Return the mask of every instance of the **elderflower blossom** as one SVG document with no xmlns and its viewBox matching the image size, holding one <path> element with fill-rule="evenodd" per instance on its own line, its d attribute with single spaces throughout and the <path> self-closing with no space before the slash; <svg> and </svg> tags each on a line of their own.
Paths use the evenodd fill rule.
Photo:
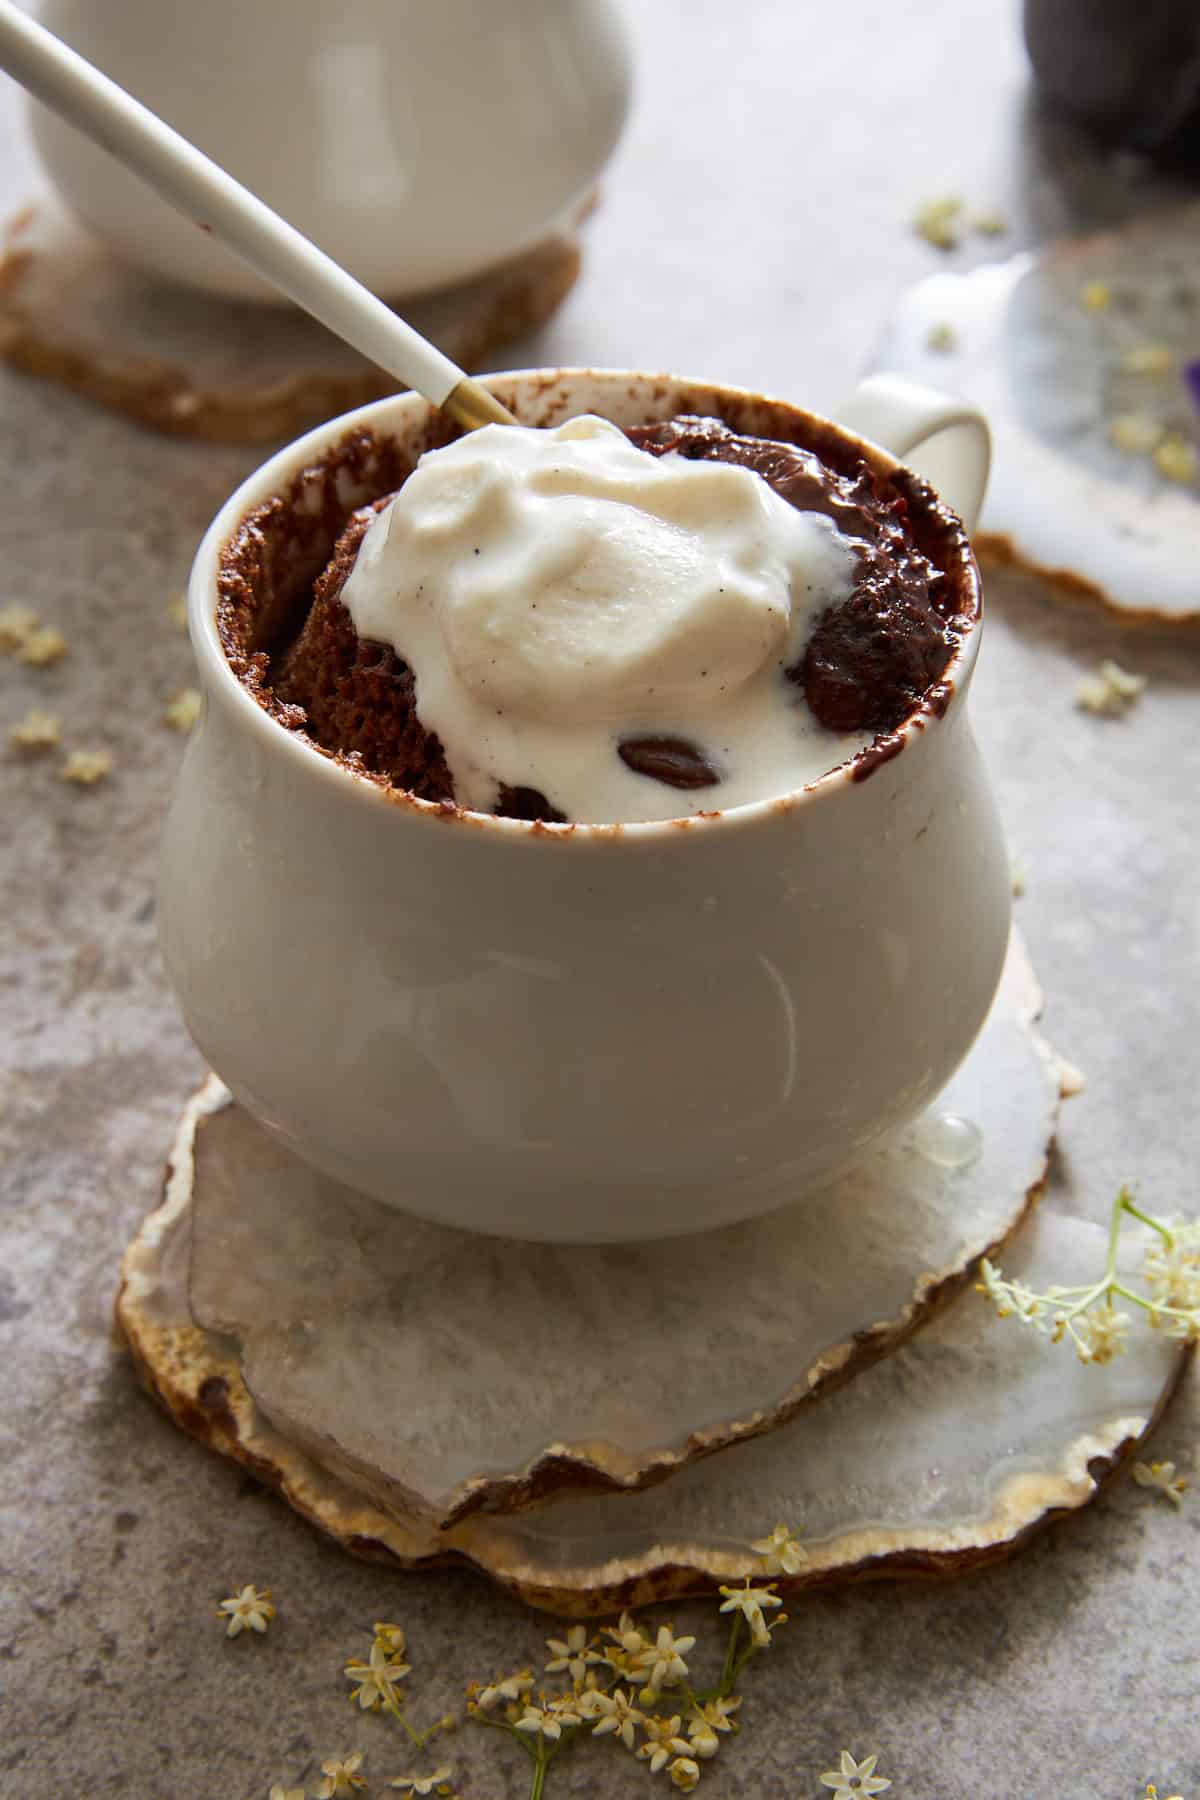
<svg viewBox="0 0 1200 1800">
<path fill-rule="evenodd" d="M 696 1787 L 700 1778 L 700 1767 L 691 1757 L 676 1757 L 669 1763 L 667 1772 L 672 1784 L 682 1792 L 689 1793 Z"/>
<path fill-rule="evenodd" d="M 373 1626 L 373 1638 L 388 1655 L 403 1659 L 406 1649 L 406 1635 L 403 1629 L 393 1623 L 385 1622 L 375 1622 Z"/>
<path fill-rule="evenodd" d="M 913 230 L 933 247 L 950 251 L 958 246 L 962 228 L 963 200 L 956 195 L 945 195 L 928 200 L 919 206 L 912 220 Z"/>
<path fill-rule="evenodd" d="M 668 1718 L 651 1714 L 643 1719 L 644 1741 L 636 1753 L 639 1759 L 648 1761 L 651 1773 L 656 1773 L 675 1755 L 687 1757 L 689 1753 L 689 1744 L 680 1735 L 682 1720 L 679 1715 Z"/>
<path fill-rule="evenodd" d="M 368 1783 L 358 1772 L 364 1760 L 363 1752 L 356 1752 L 343 1757 L 331 1757 L 320 1764 L 323 1778 L 315 1791 L 318 1800 L 345 1800 L 355 1792 L 365 1790 Z"/>
<path fill-rule="evenodd" d="M 776 1608 L 783 1604 L 771 1586 L 754 1587 L 747 1578 L 745 1585 L 739 1589 L 721 1586 L 719 1591 L 724 1598 L 719 1613 L 740 1612 L 749 1627 L 753 1643 L 760 1647 L 770 1644 L 770 1629 L 764 1616 L 764 1608 Z M 782 1618 L 773 1623 L 782 1623 Z"/>
<path fill-rule="evenodd" d="M 694 1636 L 674 1637 L 671 1627 L 662 1625 L 658 1631 L 655 1643 L 644 1650 L 641 1660 L 641 1672 L 645 1678 L 646 1690 L 652 1695 L 665 1685 L 686 1679 L 689 1671 L 684 1657 L 694 1647 L 696 1640 Z"/>
<path fill-rule="evenodd" d="M 716 1755 L 719 1748 L 718 1733 L 737 1732 L 738 1726 L 731 1716 L 741 1705 L 740 1697 L 723 1698 L 719 1696 L 691 1709 L 687 1721 L 687 1728 L 693 1755 L 708 1759 Z"/>
<path fill-rule="evenodd" d="M 767 1537 L 752 1542 L 750 1547 L 762 1557 L 768 1573 L 775 1574 L 779 1573 L 796 1574 L 807 1560 L 807 1553 L 800 1542 L 785 1523 L 778 1523 Z"/>
<path fill-rule="evenodd" d="M 1044 1299 L 1019 1281 L 1010 1281 L 985 1257 L 980 1264 L 980 1280 L 975 1287 L 992 1302 L 999 1318 L 1014 1316 L 1039 1331 L 1043 1328 Z"/>
<path fill-rule="evenodd" d="M 543 1693 L 538 1704 L 526 1701 L 524 1713 L 514 1722 L 514 1729 L 519 1732 L 527 1732 L 552 1741 L 560 1739 L 563 1729 L 582 1723 L 581 1715 L 573 1703 L 560 1700 L 548 1700 Z"/>
<path fill-rule="evenodd" d="M 478 1711 L 487 1714 L 504 1704 L 523 1704 L 534 1684 L 533 1670 L 527 1668 L 476 1690 L 473 1694 L 470 1703 Z"/>
<path fill-rule="evenodd" d="M 1140 1486 L 1158 1491 L 1176 1508 L 1182 1508 L 1184 1495 L 1189 1485 L 1188 1479 L 1177 1474 L 1175 1462 L 1169 1461 L 1156 1461 L 1149 1464 L 1138 1462 L 1133 1465 L 1132 1474 L 1134 1481 Z"/>
<path fill-rule="evenodd" d="M 357 1692 L 352 1692 L 348 1697 L 352 1702 L 356 1701 L 362 1711 L 376 1711 L 382 1706 L 399 1708 L 399 1700 L 395 1684 L 410 1672 L 410 1665 L 400 1660 L 391 1661 L 387 1651 L 377 1639 L 372 1645 L 368 1662 L 356 1658 L 350 1659 L 344 1668 L 344 1673 L 351 1682 L 357 1684 Z"/>
<path fill-rule="evenodd" d="M 832 1800 L 862 1800 L 862 1796 L 873 1796 L 887 1790 L 892 1784 L 889 1779 L 875 1776 L 874 1772 L 878 1759 L 877 1754 L 869 1755 L 860 1764 L 848 1751 L 842 1750 L 839 1769 L 824 1772 L 819 1777 L 821 1784 L 834 1790 Z"/>
<path fill-rule="evenodd" d="M 23 750 L 36 751 L 56 747 L 61 741 L 60 716 L 37 707 L 32 707 L 18 724 L 10 729 L 9 737 L 14 746 Z"/>
<path fill-rule="evenodd" d="M 603 1661 L 618 1674 L 633 1681 L 639 1677 L 645 1666 L 645 1660 L 652 1647 L 649 1637 L 641 1630 L 628 1612 L 623 1612 L 616 1628 L 604 1627 L 604 1635 L 612 1640 L 614 1647 L 603 1652 Z"/>
<path fill-rule="evenodd" d="M 0 609 L 0 652 L 7 654 L 19 651 L 31 635 L 40 627 L 39 615 L 32 608 L 17 602 L 10 602 Z"/>
<path fill-rule="evenodd" d="M 1165 1305 L 1188 1310 L 1200 1308 L 1200 1221 L 1166 1221 L 1171 1237 L 1170 1244 L 1158 1237 L 1148 1246 L 1144 1256 L 1143 1269 L 1147 1284 L 1155 1298 Z"/>
<path fill-rule="evenodd" d="M 388 1786 L 417 1796 L 425 1797 L 435 1793 L 444 1796 L 452 1794 L 451 1769 L 447 1766 L 442 1766 L 427 1776 L 398 1776 L 389 1781 Z"/>
<path fill-rule="evenodd" d="M 40 626 L 27 634 L 16 650 L 17 659 L 28 666 L 38 668 L 58 662 L 68 652 L 67 640 L 60 630 L 51 626 Z"/>
<path fill-rule="evenodd" d="M 569 1672 L 574 1682 L 583 1683 L 589 1666 L 601 1663 L 606 1659 L 594 1648 L 596 1640 L 589 1637 L 585 1627 L 578 1625 L 570 1628 L 565 1639 L 551 1638 L 545 1640 L 553 1658 L 545 1663 L 545 1673 Z"/>
<path fill-rule="evenodd" d="M 1074 1341 L 1079 1359 L 1084 1364 L 1106 1364 L 1125 1350 L 1129 1326 L 1128 1315 L 1116 1312 L 1110 1305 L 1083 1314 L 1070 1323 L 1069 1330 Z"/>
<path fill-rule="evenodd" d="M 1147 685 L 1146 678 L 1128 671 L 1111 659 L 1103 659 L 1096 674 L 1083 679 L 1076 688 L 1075 701 L 1078 708 L 1097 716 L 1118 717 L 1124 715 L 1140 697 Z"/>
<path fill-rule="evenodd" d="M 226 1636 L 233 1638 L 248 1629 L 264 1634 L 268 1624 L 276 1615 L 276 1609 L 271 1602 L 271 1589 L 258 1590 L 252 1585 L 246 1585 L 236 1594 L 223 1600 L 218 1607 L 217 1617 L 226 1619 Z"/>
<path fill-rule="evenodd" d="M 191 731 L 200 717 L 203 702 L 199 690 L 193 687 L 184 687 L 178 691 L 164 707 L 163 720 L 171 729 L 185 735 Z"/>
<path fill-rule="evenodd" d="M 645 1715 L 634 1705 L 629 1694 L 619 1687 L 609 1693 L 593 1692 L 583 1696 L 580 1702 L 580 1711 L 585 1720 L 593 1722 L 592 1735 L 598 1737 L 612 1733 L 629 1751 L 635 1748 L 636 1729 L 643 1721 Z"/>
<path fill-rule="evenodd" d="M 106 778 L 112 772 L 113 760 L 112 752 L 102 749 L 76 749 L 69 753 L 60 769 L 60 779 L 80 785 L 90 786 Z"/>
</svg>

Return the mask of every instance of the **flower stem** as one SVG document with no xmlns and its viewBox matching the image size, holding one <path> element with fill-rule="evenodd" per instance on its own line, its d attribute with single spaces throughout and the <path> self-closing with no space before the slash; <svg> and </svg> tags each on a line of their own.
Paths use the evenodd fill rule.
<svg viewBox="0 0 1200 1800">
<path fill-rule="evenodd" d="M 743 1620 L 741 1612 L 735 1610 L 716 1697 L 727 1698 L 731 1693 L 734 1680 L 741 1665 L 737 1660 L 737 1651 Z"/>
</svg>

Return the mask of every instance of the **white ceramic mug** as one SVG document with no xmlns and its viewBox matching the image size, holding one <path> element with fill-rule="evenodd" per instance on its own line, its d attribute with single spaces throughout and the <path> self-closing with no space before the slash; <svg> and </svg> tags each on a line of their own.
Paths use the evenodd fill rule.
<svg viewBox="0 0 1200 1800">
<path fill-rule="evenodd" d="M 319 0 L 200 0 L 39 0 L 43 22 L 214 158 L 371 289 L 390 297 L 416 295 L 478 275 L 530 246 L 568 218 L 595 182 L 620 136 L 630 96 L 630 50 L 614 0 Z M 162 276 L 236 298 L 279 299 L 252 271 L 64 121 L 35 104 L 31 111 L 35 143 L 48 174 L 73 210 L 131 261 Z"/>
<path fill-rule="evenodd" d="M 244 518 L 356 427 L 420 450 L 430 409 L 412 394 L 382 401 L 320 428 L 270 459 L 221 509 L 194 560 L 188 608 L 207 707 L 189 746 L 165 829 L 160 918 L 165 960 L 195 1042 L 242 1103 L 302 1157 L 353 1187 L 428 1218 L 496 1234 L 569 1241 L 630 1240 L 689 1232 L 766 1212 L 826 1180 L 929 1103 L 964 1057 L 990 1005 L 1006 948 L 1010 901 L 1008 858 L 964 703 L 979 644 L 978 616 L 945 671 L 950 703 L 899 727 L 900 750 L 863 780 L 843 765 L 801 791 L 681 822 L 551 827 L 438 807 L 356 775 L 268 715 L 231 671 L 216 628 L 218 557 Z M 545 425 L 588 409 L 624 425 L 707 411 L 757 435 L 799 439 L 830 427 L 783 403 L 672 378 L 615 372 L 545 371 L 488 378 L 523 421 Z M 948 490 L 969 512 L 981 499 L 988 439 L 978 414 L 881 377 L 854 404 L 906 446 L 940 437 L 955 454 Z M 896 468 L 886 452 L 850 441 L 880 469 Z M 959 550 L 977 602 L 977 571 Z"/>
</svg>

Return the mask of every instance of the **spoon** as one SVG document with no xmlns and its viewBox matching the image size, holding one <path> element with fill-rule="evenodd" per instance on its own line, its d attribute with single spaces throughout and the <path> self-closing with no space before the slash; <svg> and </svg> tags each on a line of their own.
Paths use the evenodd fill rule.
<svg viewBox="0 0 1200 1800">
<path fill-rule="evenodd" d="M 264 279 L 359 352 L 424 397 L 468 430 L 489 423 L 517 423 L 510 412 L 486 390 L 309 240 L 164 121 L 17 7 L 13 0 L 0 0 L 0 66 L 28 91 L 149 183 L 164 199 L 236 253 Z"/>
</svg>

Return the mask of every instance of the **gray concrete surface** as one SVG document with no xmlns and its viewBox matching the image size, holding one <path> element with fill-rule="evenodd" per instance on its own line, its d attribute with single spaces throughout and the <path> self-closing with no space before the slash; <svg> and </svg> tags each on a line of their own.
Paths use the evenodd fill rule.
<svg viewBox="0 0 1200 1800">
<path fill-rule="evenodd" d="M 535 1658 L 548 1624 L 466 1574 L 398 1577 L 350 1562 L 232 1468 L 174 1431 L 138 1391 L 109 1326 L 118 1254 L 155 1192 L 175 1110 L 200 1071 L 164 984 L 154 944 L 154 844 L 182 745 L 157 722 L 163 696 L 188 679 L 189 650 L 163 614 L 208 516 L 256 456 L 161 441 L 47 386 L 0 371 L 0 600 L 28 601 L 69 634 L 71 655 L 45 674 L 0 664 L 3 733 L 35 702 L 62 710 L 73 742 L 111 746 L 115 775 L 95 791 L 63 786 L 50 763 L 4 754 L 0 1320 L 4 1395 L 0 1487 L 0 1793 L 250 1800 L 276 1781 L 314 1786 L 319 1757 L 357 1744 L 374 1779 L 415 1766 L 387 1722 L 350 1714 L 339 1669 L 379 1616 L 407 1625 L 419 1712 L 454 1704 L 466 1679 Z M 1137 210 L 1165 188 L 1108 164 L 1030 111 L 1012 0 L 901 9 L 870 0 L 840 16 L 808 3 L 663 0 L 632 12 L 641 60 L 638 108 L 589 233 L 585 278 L 551 328 L 505 360 L 662 364 L 758 385 L 832 408 L 862 363 L 891 297 L 935 260 L 905 225 L 914 203 L 948 187 L 1011 210 L 1015 244 Z M 704 1793 L 806 1798 L 842 1747 L 875 1751 L 903 1800 L 1050 1795 L 1096 1800 L 1200 1790 L 1195 1597 L 1200 1569 L 1200 1495 L 1180 1513 L 1124 1482 L 1083 1516 L 1053 1528 L 1016 1562 L 955 1584 L 863 1588 L 798 1603 L 786 1639 L 745 1682 L 744 1733 L 704 1775 Z M 1048 997 L 1048 1030 L 1091 1079 L 1067 1113 L 1055 1175 L 1081 1211 L 1097 1213 L 1126 1176 L 1163 1210 L 1195 1208 L 1199 1157 L 1195 698 L 1200 652 L 1193 637 L 1122 630 L 1015 577 L 998 575 L 974 707 L 1016 848 L 1029 868 L 1021 915 Z M 1152 677 L 1143 706 L 1122 724 L 1084 719 L 1070 703 L 1081 670 L 1111 652 Z M 528 1777 L 516 1754 L 473 1729 L 444 1744 L 465 1793 L 481 1800 L 521 1795 Z M 630 1796 L 664 1783 L 619 1754 L 584 1747 L 557 1768 L 550 1794 Z M 246 1580 L 273 1586 L 282 1614 L 265 1641 L 226 1643 L 212 1613 L 218 1598 Z M 28 189 L 22 122 L 8 89 L 0 94 L 0 201 L 10 210 Z M 1193 1386 L 1160 1433 L 1155 1453 L 1190 1466 L 1199 1439 Z M 709 1607 L 682 1610 L 707 1631 Z"/>
</svg>

